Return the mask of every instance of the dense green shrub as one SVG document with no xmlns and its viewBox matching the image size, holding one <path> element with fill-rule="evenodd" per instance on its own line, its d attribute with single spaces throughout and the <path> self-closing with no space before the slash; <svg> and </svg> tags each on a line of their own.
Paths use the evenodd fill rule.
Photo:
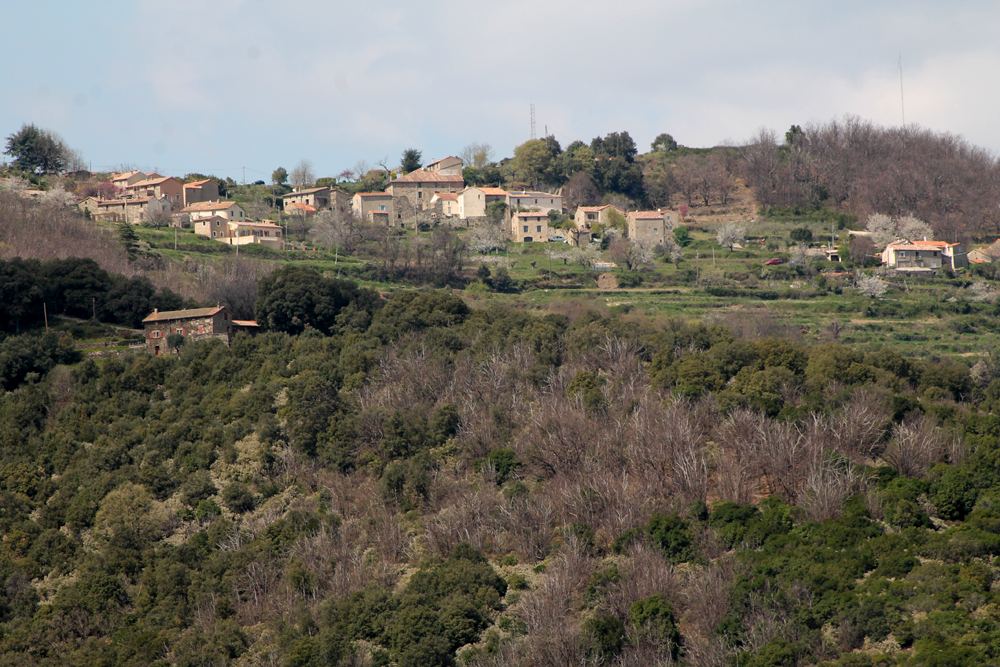
<svg viewBox="0 0 1000 667">
<path fill-rule="evenodd" d="M 655 514 L 646 525 L 646 534 L 652 543 L 663 551 L 666 558 L 674 562 L 684 562 L 692 559 L 696 556 L 691 528 L 688 522 L 676 515 Z"/>
</svg>

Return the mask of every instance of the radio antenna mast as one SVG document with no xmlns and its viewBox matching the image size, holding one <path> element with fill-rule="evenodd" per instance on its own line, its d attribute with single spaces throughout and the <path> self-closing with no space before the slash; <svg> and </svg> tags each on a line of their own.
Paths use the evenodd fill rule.
<svg viewBox="0 0 1000 667">
<path fill-rule="evenodd" d="M 530 137 L 532 140 L 536 138 L 536 127 L 535 110 L 535 106 L 532 102 L 530 105 Z"/>
</svg>

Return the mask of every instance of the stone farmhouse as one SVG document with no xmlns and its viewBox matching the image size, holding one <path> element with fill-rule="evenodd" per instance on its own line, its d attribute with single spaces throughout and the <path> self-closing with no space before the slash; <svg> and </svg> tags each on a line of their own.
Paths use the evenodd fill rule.
<svg viewBox="0 0 1000 667">
<path fill-rule="evenodd" d="M 579 229 L 589 228 L 596 224 L 607 225 L 611 223 L 612 213 L 616 213 L 620 216 L 625 217 L 624 212 L 615 206 L 608 204 L 603 205 L 591 206 L 579 206 L 576 211 L 574 217 L 575 226 Z"/>
<path fill-rule="evenodd" d="M 196 203 L 212 201 L 220 199 L 219 187 L 219 181 L 209 178 L 190 182 L 183 184 L 183 207 L 187 207 Z"/>
<path fill-rule="evenodd" d="M 419 169 L 398 177 L 389 183 L 386 192 L 395 197 L 406 197 L 415 210 L 422 210 L 430 207 L 430 200 L 437 192 L 457 194 L 464 188 L 464 181 L 462 176 L 423 169 Z"/>
<path fill-rule="evenodd" d="M 169 311 L 162 311 L 155 310 L 142 320 L 147 352 L 155 356 L 177 352 L 169 347 L 168 339 L 172 335 L 179 335 L 186 339 L 199 340 L 216 338 L 222 340 L 228 345 L 236 332 L 241 331 L 254 332 L 259 327 L 255 321 L 232 320 L 225 306 L 218 305 L 214 307 Z"/>
<path fill-rule="evenodd" d="M 458 203 L 458 215 L 460 219 L 466 220 L 486 217 L 488 205 L 497 201 L 506 203 L 508 194 L 504 188 L 483 186 L 466 187 L 457 195 Z"/>
<path fill-rule="evenodd" d="M 665 243 L 667 234 L 671 227 L 671 220 L 669 214 L 659 211 L 632 211 L 627 214 L 627 236 L 633 242 L 644 247 L 652 248 Z"/>
<path fill-rule="evenodd" d="M 533 211 L 519 211 L 511 215 L 510 230 L 511 240 L 518 243 L 537 242 L 548 242 L 549 230 L 548 224 L 549 220 L 548 212 Z"/>
</svg>

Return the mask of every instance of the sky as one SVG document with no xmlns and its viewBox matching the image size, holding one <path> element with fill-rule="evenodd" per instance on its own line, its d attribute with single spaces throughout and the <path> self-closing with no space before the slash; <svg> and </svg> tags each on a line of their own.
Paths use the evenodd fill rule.
<svg viewBox="0 0 1000 667">
<path fill-rule="evenodd" d="M 354 2 L 312 0 L 106 1 L 37 0 L 3 3 L 4 33 L 0 43 L 0 134 L 5 137 L 29 121 L 59 134 L 96 172 L 128 166 L 178 175 L 197 172 L 248 180 L 269 180 L 272 169 L 308 160 L 318 176 L 332 176 L 363 163 L 396 165 L 404 148 L 418 148 L 427 160 L 460 153 L 470 143 L 488 143 L 499 160 L 530 137 L 530 107 L 534 104 L 537 136 L 551 132 L 563 145 L 626 129 L 644 151 L 659 132 L 670 132 L 682 145 L 705 146 L 745 141 L 763 127 L 777 130 L 856 115 L 887 126 L 913 124 L 958 135 L 1000 154 L 999 87 L 994 84 L 1000 67 L 1000 4 L 994 2 L 862 1 L 564 0 L 445 0 Z M 900 58 L 902 62 L 903 108 L 900 103 Z"/>
</svg>

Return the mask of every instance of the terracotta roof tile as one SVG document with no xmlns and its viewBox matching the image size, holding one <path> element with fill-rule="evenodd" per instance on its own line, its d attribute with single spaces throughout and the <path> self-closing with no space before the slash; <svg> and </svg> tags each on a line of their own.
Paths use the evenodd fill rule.
<svg viewBox="0 0 1000 667">
<path fill-rule="evenodd" d="M 232 201 L 210 201 L 208 202 L 198 202 L 191 204 L 180 211 L 183 212 L 199 212 L 221 210 L 226 210 L 236 205 L 236 202 Z"/>
<path fill-rule="evenodd" d="M 207 178 L 200 180 L 194 181 L 184 184 L 184 188 L 199 188 L 213 181 L 215 179 Z"/>
<path fill-rule="evenodd" d="M 663 212 L 655 211 L 634 211 L 629 213 L 629 216 L 635 219 L 662 219 L 666 216 Z"/>
</svg>

